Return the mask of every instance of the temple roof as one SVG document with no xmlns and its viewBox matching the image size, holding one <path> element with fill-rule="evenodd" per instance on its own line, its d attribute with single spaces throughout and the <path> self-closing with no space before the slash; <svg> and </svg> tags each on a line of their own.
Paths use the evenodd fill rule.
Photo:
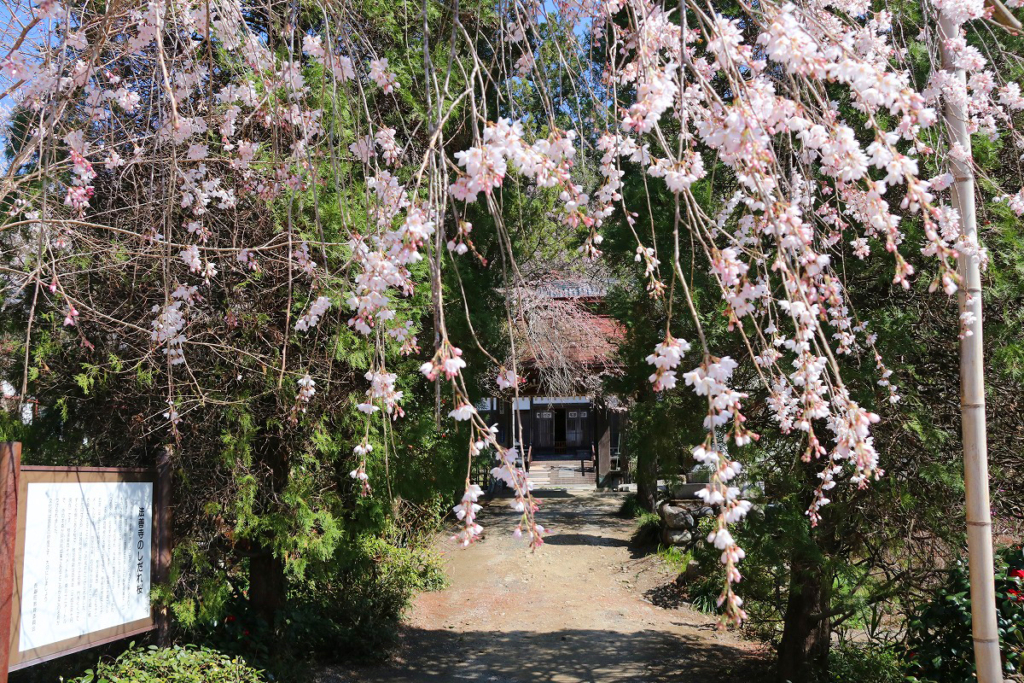
<svg viewBox="0 0 1024 683">
<path fill-rule="evenodd" d="M 618 365 L 614 357 L 620 342 L 624 339 L 625 329 L 620 322 L 604 315 L 594 314 L 582 309 L 574 310 L 567 316 L 564 310 L 556 309 L 548 313 L 540 312 L 532 316 L 529 325 L 521 322 L 519 332 L 522 345 L 520 357 L 523 362 L 543 369 L 557 365 L 576 364 L 592 369 L 594 365 L 609 366 Z"/>
<path fill-rule="evenodd" d="M 543 282 L 534 287 L 535 292 L 542 296 L 558 299 L 582 298 L 591 299 L 600 299 L 606 296 L 613 282 L 610 278 L 591 278 L 580 277 L 576 278 L 558 278 Z"/>
</svg>

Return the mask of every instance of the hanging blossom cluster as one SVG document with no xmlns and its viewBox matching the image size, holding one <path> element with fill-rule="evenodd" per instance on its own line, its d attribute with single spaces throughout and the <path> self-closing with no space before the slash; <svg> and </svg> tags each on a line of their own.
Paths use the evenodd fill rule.
<svg viewBox="0 0 1024 683">
<path fill-rule="evenodd" d="M 485 127 L 480 144 L 455 154 L 459 167 L 464 171 L 449 188 L 451 196 L 457 200 L 468 203 L 477 201 L 481 192 L 489 199 L 495 189 L 500 188 L 511 168 L 540 187 L 559 189 L 559 198 L 562 203 L 561 221 L 572 229 L 583 227 L 592 231 L 599 225 L 588 211 L 589 197 L 583 193 L 583 186 L 574 182 L 570 174 L 576 152 L 576 132 L 572 130 L 554 131 L 545 138 L 528 145 L 522 122 L 502 118 Z M 464 224 L 459 236 L 464 238 L 469 232 Z M 460 251 L 456 243 L 451 250 Z"/>
<path fill-rule="evenodd" d="M 808 517 L 816 525 L 829 491 L 844 477 L 859 487 L 882 475 L 869 426 L 880 418 L 853 401 L 840 376 L 839 358 L 869 352 L 878 370 L 878 385 L 890 403 L 900 399 L 866 324 L 854 319 L 840 275 L 831 263 L 845 240 L 860 259 L 870 256 L 872 242 L 880 243 L 894 261 L 894 282 L 907 288 L 914 270 L 899 252 L 906 240 L 903 225 L 911 215 L 924 226 L 921 253 L 934 259 L 937 273 L 931 288 L 953 293 L 958 286 L 955 257 L 986 258 L 975 238 L 962 235 L 957 214 L 947 203 L 951 175 L 921 178 L 919 156 L 935 154 L 930 142 L 941 105 L 964 111 L 971 131 L 991 134 L 1023 105 L 1017 83 L 998 84 L 978 50 L 967 45 L 962 28 L 954 35 L 924 35 L 952 55 L 957 68 L 968 71 L 966 85 L 950 71 L 936 68 L 924 90 L 915 90 L 908 72 L 898 69 L 900 50 L 894 43 L 891 16 L 854 1 L 830 5 L 864 21 L 844 22 L 826 5 L 767 4 L 743 20 L 757 28 L 754 44 L 746 44 L 739 19 L 706 14 L 693 7 L 690 28 L 681 29 L 673 12 L 639 0 L 605 4 L 594 20 L 618 55 L 603 75 L 607 83 L 636 89 L 635 100 L 616 109 L 618 128 L 600 139 L 602 185 L 595 193 L 603 211 L 622 198 L 623 161 L 643 168 L 650 177 L 661 178 L 683 207 L 686 225 L 706 251 L 711 276 L 719 283 L 730 326 L 753 347 L 754 369 L 766 382 L 770 405 L 783 432 L 800 431 L 807 436 L 803 460 L 824 462 Z M 731 585 L 741 578 L 735 564 L 744 556 L 727 529 L 750 509 L 731 482 L 742 470 L 719 439 L 728 424 L 733 445 L 740 448 L 754 437 L 742 427 L 741 394 L 730 387 L 735 361 L 714 358 L 705 346 L 701 365 L 683 376 L 696 393 L 708 396 L 707 439 L 693 454 L 713 473 L 704 500 L 719 507 L 718 527 L 708 540 L 722 550 L 727 582 L 722 597 L 727 616 L 738 622 L 744 615 Z M 734 172 L 740 188 L 717 216 L 705 216 L 689 190 L 706 175 L 701 149 L 706 148 Z M 670 336 L 647 358 L 655 370 L 650 379 L 656 390 L 674 388 L 681 344 Z M 933 2 L 930 11 L 948 14 L 957 25 L 982 16 L 981 2 Z M 848 88 L 853 108 L 867 115 L 861 125 L 845 121 L 823 88 L 836 84 Z M 658 277 L 660 262 L 638 236 L 637 256 L 656 296 L 665 289 Z M 668 144 L 661 124 L 670 115 L 682 126 L 677 143 Z M 734 97 L 725 102 L 713 80 L 729 83 Z M 773 75 L 778 68 L 801 83 L 791 88 Z M 865 128 L 875 139 L 865 146 L 859 140 Z M 620 11 L 630 14 L 631 22 L 612 21 Z M 878 122 L 882 112 L 893 122 L 887 129 Z M 779 165 L 794 167 L 788 177 L 778 173 Z M 965 151 L 955 146 L 947 152 L 954 159 Z M 622 204 L 629 223 L 633 214 Z"/>
<path fill-rule="evenodd" d="M 655 391 L 675 388 L 677 381 L 676 370 L 686 352 L 690 350 L 690 346 L 688 342 L 668 336 L 665 341 L 658 344 L 655 349 L 655 353 L 647 357 L 647 362 L 655 367 L 655 372 L 648 378 L 654 386 Z"/>
<path fill-rule="evenodd" d="M 518 449 L 505 447 L 497 441 L 498 425 L 487 425 L 472 404 L 461 371 L 467 365 L 461 357 L 462 351 L 444 338 L 431 361 L 424 363 L 419 370 L 429 379 L 435 381 L 447 381 L 451 388 L 454 405 L 448 416 L 456 422 L 467 424 L 470 432 L 468 454 L 469 461 L 491 450 L 498 464 L 491 471 L 492 478 L 505 482 L 514 495 L 510 505 L 521 517 L 513 533 L 516 538 L 526 537 L 531 548 L 542 546 L 544 534 L 550 532 L 534 518 L 539 506 L 532 496 L 533 484 L 522 465 Z M 452 509 L 462 523 L 460 531 L 453 536 L 454 540 L 465 546 L 477 539 L 484 529 L 475 519 L 480 507 L 476 502 L 483 493 L 467 476 L 465 492 L 462 501 Z M 519 381 L 516 371 L 502 369 L 495 381 L 500 390 L 507 390 L 517 385 Z"/>
<path fill-rule="evenodd" d="M 718 601 L 719 606 L 725 606 L 725 617 L 738 622 L 745 619 L 741 598 L 732 590 L 732 585 L 740 581 L 741 575 L 736 565 L 746 555 L 729 531 L 729 525 L 741 521 L 751 509 L 751 502 L 742 498 L 740 488 L 731 482 L 742 472 L 741 463 L 729 457 L 727 443 L 730 439 L 736 447 L 744 446 L 757 436 L 743 427 L 744 417 L 741 412 L 741 400 L 747 396 L 728 387 L 733 373 L 738 366 L 736 361 L 727 356 L 719 359 L 710 359 L 684 375 L 685 382 L 699 396 L 707 396 L 709 409 L 704 422 L 707 435 L 703 444 L 693 449 L 694 459 L 710 471 L 709 485 L 698 494 L 706 503 L 719 509 L 715 528 L 706 539 L 722 552 L 721 561 L 725 568 L 725 587 Z M 728 429 L 728 437 L 723 440 L 719 434 Z"/>
<path fill-rule="evenodd" d="M 842 390 L 839 374 L 827 376 L 827 358 L 817 354 L 814 342 L 828 334 L 821 320 L 839 320 L 841 329 L 852 329 L 837 280 L 816 230 L 814 189 L 799 175 L 783 183 L 776 171 L 775 136 L 788 133 L 801 142 L 797 167 L 814 163 L 825 179 L 819 182 L 823 196 L 856 199 L 856 210 L 825 200 L 838 218 L 832 230 L 862 225 L 868 236 L 881 238 L 896 255 L 898 281 L 906 286 L 911 269 L 894 248 L 902 241 L 897 218 L 883 198 L 887 186 L 868 180 L 869 164 L 888 170 L 887 183 L 908 183 L 907 196 L 917 199 L 917 210 L 931 201 L 926 183 L 916 180 L 916 164 L 894 149 L 901 136 L 879 131 L 874 150 L 862 150 L 851 127 L 839 120 L 834 110 L 819 111 L 778 91 L 776 81 L 765 76 L 770 59 L 792 74 L 822 82 L 840 82 L 851 87 L 856 105 L 868 111 L 883 109 L 902 118 L 899 126 L 909 139 L 936 119 L 920 95 L 906 89 L 906 76 L 892 73 L 886 52 L 873 43 L 850 51 L 830 33 L 843 30 L 835 21 L 827 21 L 816 36 L 808 32 L 806 19 L 795 6 L 768 7 L 758 40 L 766 60 L 744 42 L 736 19 L 699 15 L 698 27 L 683 33 L 666 12 L 635 1 L 628 6 L 637 20 L 635 31 L 614 31 L 620 53 L 635 60 L 605 74 L 608 81 L 637 88 L 637 101 L 620 112 L 620 131 L 602 137 L 604 186 L 597 194 L 606 200 L 619 200 L 622 173 L 615 159 L 625 157 L 665 181 L 667 189 L 685 202 L 691 187 L 706 174 L 697 143 L 716 151 L 717 158 L 735 171 L 740 186 L 730 204 L 714 219 L 687 211 L 688 224 L 699 233 L 726 305 L 731 326 L 744 333 L 744 317 L 774 330 L 770 339 L 761 334 L 751 341 L 763 347 L 760 367 L 775 375 L 770 389 L 780 417 L 794 411 L 801 416 L 793 424 L 808 431 L 810 443 L 816 446 L 812 423 L 819 417 L 842 423 L 846 415 L 829 411 L 828 394 Z M 705 347 L 703 363 L 683 376 L 697 394 L 708 397 L 707 438 L 693 455 L 713 473 L 703 499 L 719 508 L 717 529 L 708 537 L 722 553 L 727 579 L 720 601 L 728 618 L 738 622 L 744 618 L 740 599 L 731 588 L 741 577 L 735 564 L 744 557 L 727 527 L 743 517 L 751 505 L 730 482 L 742 469 L 719 441 L 719 434 L 731 421 L 733 444 L 739 448 L 752 438 L 742 427 L 741 400 L 745 395 L 729 386 L 736 364 L 731 358 L 715 360 Z M 647 360 L 656 368 L 651 380 L 657 390 L 674 388 L 680 353 L 670 336 Z M 661 136 L 660 120 L 667 115 L 675 116 L 683 126 L 679 147 L 644 144 L 639 135 Z M 928 246 L 939 258 L 944 277 L 952 281 L 951 247 L 932 229 Z M 743 95 L 724 103 L 709 83 L 716 76 L 725 78 Z M 861 482 L 881 473 L 873 465 L 877 458 L 866 458 Z M 788 353 L 797 371 L 786 373 L 781 363 Z M 874 21 L 867 28 L 876 38 L 884 28 Z M 649 263 L 645 276 L 655 278 L 657 264 Z M 856 448 L 871 449 L 866 433 Z M 639 244 L 638 257 L 654 258 Z M 739 69 L 748 69 L 754 78 L 744 78 Z M 837 443 L 835 458 L 846 451 Z"/>
<path fill-rule="evenodd" d="M 972 0 L 935 0 L 925 9 L 932 24 L 918 38 L 934 45 L 933 64 L 943 52 L 967 78 L 936 66 L 925 87 L 918 89 L 902 66 L 902 48 L 895 43 L 891 15 L 857 0 L 819 5 L 768 3 L 742 18 L 725 17 L 688 5 L 687 17 L 646 0 L 574 4 L 572 19 L 608 46 L 611 55 L 601 81 L 614 95 L 610 129 L 597 140 L 602 181 L 593 194 L 594 202 L 558 168 L 574 155 L 557 148 L 544 165 L 547 148 L 524 145 L 521 125 L 502 119 L 485 127 L 480 145 L 455 155 L 464 173 L 450 189 L 456 199 L 471 202 L 501 186 L 512 168 L 541 187 L 562 186 L 563 220 L 568 227 L 589 229 L 581 251 L 590 259 L 600 256 L 600 226 L 618 207 L 631 228 L 637 216 L 621 193 L 626 164 L 662 181 L 678 203 L 676 232 L 685 227 L 703 250 L 726 307 L 729 325 L 752 349 L 753 369 L 769 392 L 769 403 L 783 432 L 802 431 L 807 439 L 803 460 L 825 462 L 808 516 L 816 525 L 829 492 L 842 478 L 859 487 L 882 475 L 869 426 L 880 418 L 853 401 L 841 378 L 840 358 L 869 353 L 877 368 L 879 390 L 891 404 L 900 399 L 866 322 L 855 320 L 835 258 L 846 243 L 863 260 L 877 243 L 893 261 L 893 282 L 907 289 L 915 270 L 900 251 L 907 248 L 905 224 L 916 220 L 923 228 L 922 254 L 933 259 L 935 274 L 930 288 L 952 294 L 959 286 L 956 257 L 987 260 L 975 237 L 962 234 L 957 213 L 949 204 L 950 173 L 922 178 L 920 157 L 934 155 L 939 106 L 957 110 L 967 119 L 969 130 L 994 136 L 1024 104 L 1017 83 L 999 84 L 981 52 L 966 43 L 963 23 L 983 16 L 983 4 Z M 741 393 L 731 387 L 735 361 L 714 358 L 702 338 L 703 361 L 685 376 L 688 385 L 709 399 L 708 440 L 694 454 L 714 473 L 705 498 L 720 507 L 719 527 L 710 540 L 720 548 L 728 579 L 722 597 L 727 616 L 738 622 L 744 615 L 731 585 L 741 578 L 735 564 L 744 556 L 727 529 L 750 508 L 730 482 L 742 469 L 718 441 L 718 433 L 731 423 L 733 445 L 740 448 L 755 437 L 742 427 Z M 691 188 L 708 175 L 704 149 L 733 171 L 739 189 L 716 216 L 706 216 Z M 668 335 L 647 360 L 655 367 L 650 379 L 656 390 L 673 389 L 678 365 L 689 344 Z M 636 232 L 636 255 L 654 297 L 667 292 L 656 253 Z M 863 120 L 846 121 L 826 88 L 843 86 Z M 519 44 L 537 17 L 519 9 L 507 41 Z M 942 33 L 936 21 L 941 13 L 956 25 L 953 36 Z M 965 161 L 966 151 L 955 144 L 947 151 L 948 159 Z M 1012 208 L 1024 214 L 1024 194 L 1006 198 Z M 681 131 L 671 138 L 662 125 L 671 116 Z M 677 260 L 673 262 L 674 276 L 686 280 Z M 729 101 L 720 97 L 723 82 L 732 93 Z M 974 323 L 969 317 L 961 320 L 964 335 Z M 555 129 L 547 140 L 562 139 Z"/>
<path fill-rule="evenodd" d="M 408 266 L 422 260 L 420 249 L 435 231 L 435 222 L 429 218 L 430 210 L 423 205 L 413 205 L 405 188 L 388 171 L 381 171 L 380 175 L 369 179 L 368 184 L 372 188 L 379 203 L 376 208 L 378 227 L 384 230 L 383 234 L 374 236 L 371 240 L 356 238 L 353 242 L 354 257 L 362 267 L 355 279 L 355 290 L 348 300 L 348 305 L 355 313 L 348 323 L 361 334 L 369 335 L 378 322 L 391 320 L 396 316 L 389 291 L 396 290 L 405 295 L 411 295 L 415 286 Z M 399 226 L 393 230 L 389 228 L 396 220 Z"/>
</svg>

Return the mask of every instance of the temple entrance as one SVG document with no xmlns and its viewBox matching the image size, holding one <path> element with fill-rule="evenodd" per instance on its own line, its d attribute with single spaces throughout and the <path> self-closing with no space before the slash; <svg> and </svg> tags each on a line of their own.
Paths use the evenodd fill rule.
<svg viewBox="0 0 1024 683">
<path fill-rule="evenodd" d="M 556 426 L 555 411 L 551 410 L 543 410 L 536 413 L 536 431 L 534 435 L 534 445 L 539 449 L 551 449 L 555 447 L 556 433 Z"/>
<path fill-rule="evenodd" d="M 582 396 L 526 396 L 514 403 L 492 398 L 481 400 L 476 407 L 488 424 L 498 424 L 498 435 L 504 435 L 506 440 L 500 442 L 503 447 L 516 449 L 533 482 L 540 486 L 582 485 L 596 486 L 599 479 L 606 486 L 616 485 L 623 477 L 624 460 L 619 457 L 620 412 L 605 405 L 596 405 L 593 398 Z"/>
<path fill-rule="evenodd" d="M 566 443 L 566 411 L 563 409 L 555 409 L 555 449 L 560 452 L 564 451 Z"/>
<path fill-rule="evenodd" d="M 578 457 L 581 450 L 589 450 L 591 445 L 591 432 L 593 428 L 591 421 L 591 409 L 589 405 L 550 405 L 537 409 L 533 412 L 533 426 L 532 445 L 535 456 L 557 456 Z"/>
<path fill-rule="evenodd" d="M 534 410 L 534 431 L 532 444 L 528 452 L 528 470 L 530 479 L 536 487 L 594 488 L 596 484 L 596 471 L 591 445 L 589 417 L 591 410 L 589 404 L 573 404 L 568 402 L 561 404 L 549 404 Z"/>
</svg>

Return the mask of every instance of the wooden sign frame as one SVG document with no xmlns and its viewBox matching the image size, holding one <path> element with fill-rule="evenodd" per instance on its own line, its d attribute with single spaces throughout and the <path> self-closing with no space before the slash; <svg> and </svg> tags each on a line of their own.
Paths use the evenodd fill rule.
<svg viewBox="0 0 1024 683">
<path fill-rule="evenodd" d="M 153 487 L 150 539 L 150 587 L 165 579 L 170 558 L 168 514 L 170 489 L 156 470 L 137 468 L 119 468 L 20 466 L 20 444 L 0 443 L 0 512 L 3 516 L 3 524 L 0 528 L 0 553 L 11 547 L 13 563 L 0 562 L 0 683 L 5 683 L 9 672 L 117 640 L 147 633 L 162 626 L 160 616 L 152 606 L 148 617 L 42 646 L 25 652 L 20 651 L 21 610 L 26 537 L 26 511 L 28 500 L 28 485 L 35 483 L 151 483 Z M 10 629 L 3 634 L 3 627 Z"/>
</svg>

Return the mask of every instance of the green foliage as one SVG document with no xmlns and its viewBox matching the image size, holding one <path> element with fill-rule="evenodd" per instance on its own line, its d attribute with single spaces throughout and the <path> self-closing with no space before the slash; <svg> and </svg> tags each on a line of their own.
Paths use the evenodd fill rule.
<svg viewBox="0 0 1024 683">
<path fill-rule="evenodd" d="M 652 545 L 658 543 L 659 536 L 661 528 L 661 521 L 660 516 L 656 513 L 642 511 L 637 518 L 637 525 L 631 537 L 631 543 L 636 546 L 642 547 Z"/>
<path fill-rule="evenodd" d="M 303 680 L 305 669 L 313 661 L 380 658 L 394 642 L 399 621 L 414 592 L 442 589 L 447 583 L 439 555 L 432 549 L 431 541 L 441 522 L 443 508 L 439 500 L 421 507 L 399 502 L 387 515 L 373 506 L 362 512 L 382 521 L 379 528 L 364 520 L 369 525 L 362 531 L 349 530 L 329 559 L 308 563 L 301 577 L 291 577 L 287 603 L 270 625 L 247 599 L 246 575 L 205 587 L 221 597 L 202 604 L 208 613 L 192 620 L 192 633 L 224 652 L 239 654 L 273 672 L 281 680 Z M 187 616 L 175 613 L 181 622 Z M 184 610 L 196 608 L 191 602 Z"/>
<path fill-rule="evenodd" d="M 893 648 L 843 642 L 837 645 L 830 650 L 828 683 L 902 683 L 906 680 L 901 661 Z"/>
<path fill-rule="evenodd" d="M 190 645 L 161 648 L 153 646 L 143 649 L 134 647 L 134 643 L 112 662 L 99 662 L 94 669 L 89 669 L 81 676 L 68 680 L 67 683 L 262 683 L 266 680 L 259 671 L 247 665 L 243 659 L 227 655 L 212 649 Z"/>
<path fill-rule="evenodd" d="M 907 642 L 908 680 L 923 683 L 968 683 L 975 680 L 971 623 L 971 602 L 968 569 L 965 563 L 957 562 L 952 566 L 946 579 L 935 591 L 930 601 L 924 604 L 911 621 Z M 1024 669 L 1024 549 L 1018 546 L 999 549 L 996 555 L 996 598 L 999 635 L 1005 674 L 1011 676 Z"/>
<path fill-rule="evenodd" d="M 640 503 L 636 493 L 629 493 L 623 500 L 618 512 L 620 516 L 629 519 L 636 519 L 646 512 Z"/>
<path fill-rule="evenodd" d="M 693 550 L 683 550 L 678 547 L 673 546 L 669 547 L 660 546 L 657 554 L 666 564 L 674 570 L 680 573 L 686 572 L 689 568 L 690 563 L 694 558 Z"/>
</svg>

